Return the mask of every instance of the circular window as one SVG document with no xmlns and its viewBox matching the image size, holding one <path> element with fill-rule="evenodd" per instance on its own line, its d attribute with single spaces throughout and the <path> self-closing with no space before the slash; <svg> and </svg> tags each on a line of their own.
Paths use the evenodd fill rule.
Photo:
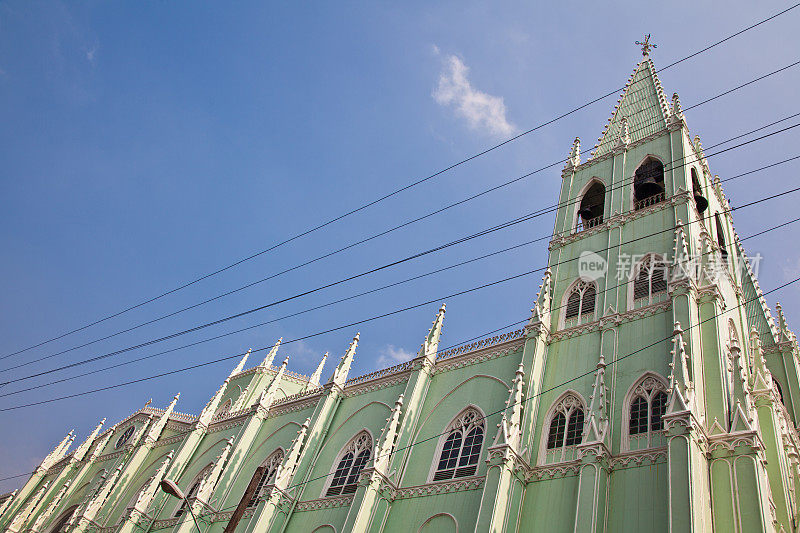
<svg viewBox="0 0 800 533">
<path fill-rule="evenodd" d="M 134 429 L 133 425 L 132 427 L 127 428 L 117 441 L 115 445 L 115 449 L 120 447 L 126 443 L 130 438 L 133 435 Z"/>
</svg>

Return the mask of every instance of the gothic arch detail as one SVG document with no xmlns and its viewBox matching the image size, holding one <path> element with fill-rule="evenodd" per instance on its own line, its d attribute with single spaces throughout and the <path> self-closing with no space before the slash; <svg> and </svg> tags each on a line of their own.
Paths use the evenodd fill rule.
<svg viewBox="0 0 800 533">
<path fill-rule="evenodd" d="M 572 460 L 577 458 L 576 447 L 581 441 L 584 427 L 586 411 L 586 404 L 580 394 L 573 390 L 569 390 L 564 393 L 554 402 L 545 418 L 544 430 L 541 437 L 539 464 L 549 464 Z"/>
<path fill-rule="evenodd" d="M 628 298 L 628 309 L 630 310 L 666 300 L 668 296 L 668 280 L 669 274 L 667 262 L 661 254 L 647 254 L 632 268 L 629 281 Z"/>
<path fill-rule="evenodd" d="M 323 491 L 323 496 L 336 496 L 344 494 L 353 494 L 356 490 L 360 472 L 372 457 L 373 441 L 371 434 L 365 429 L 360 432 L 349 441 L 340 452 L 333 464 L 333 468 Z"/>
<path fill-rule="evenodd" d="M 561 328 L 567 328 L 594 321 L 596 316 L 597 300 L 597 286 L 594 281 L 578 278 L 565 292 L 562 300 Z"/>
<path fill-rule="evenodd" d="M 274 482 L 277 471 L 284 458 L 284 449 L 278 448 L 269 455 L 256 470 L 254 477 L 258 476 L 259 480 L 256 485 L 254 490 L 248 502 L 247 507 L 252 508 L 258 504 L 259 499 L 264 492 L 264 488 Z"/>
<path fill-rule="evenodd" d="M 210 472 L 213 467 L 213 463 L 210 463 L 201 470 L 194 478 L 188 489 L 185 493 L 187 500 L 190 500 L 196 496 L 202 482 L 206 475 Z M 179 502 L 173 514 L 173 517 L 180 517 L 186 510 L 187 504 L 185 499 L 184 501 Z"/>
<path fill-rule="evenodd" d="M 475 475 L 485 439 L 486 430 L 484 413 L 475 406 L 470 405 L 453 418 L 439 439 L 429 477 L 429 481 L 438 481 Z"/>
<path fill-rule="evenodd" d="M 662 418 L 667 406 L 667 381 L 661 376 L 653 372 L 645 372 L 629 389 L 624 400 L 622 427 L 621 447 L 622 451 L 630 451 L 662 446 L 666 444 Z"/>
</svg>

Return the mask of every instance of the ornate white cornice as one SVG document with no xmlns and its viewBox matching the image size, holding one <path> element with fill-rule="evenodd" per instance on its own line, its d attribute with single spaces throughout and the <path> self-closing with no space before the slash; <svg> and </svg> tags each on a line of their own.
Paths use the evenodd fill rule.
<svg viewBox="0 0 800 533">
<path fill-rule="evenodd" d="M 298 502 L 295 508 L 295 512 L 299 512 L 322 509 L 333 508 L 348 506 L 353 502 L 353 495 L 350 496 L 322 498 L 311 500 Z"/>
<path fill-rule="evenodd" d="M 401 488 L 396 490 L 395 499 L 404 499 L 431 495 L 457 492 L 475 490 L 482 488 L 485 481 L 485 476 L 473 476 L 447 481 L 434 482 L 422 485 Z"/>
</svg>

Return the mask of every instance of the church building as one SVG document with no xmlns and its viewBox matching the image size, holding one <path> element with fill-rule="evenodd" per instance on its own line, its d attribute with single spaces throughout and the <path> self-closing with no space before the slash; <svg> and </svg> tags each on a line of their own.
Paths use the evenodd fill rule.
<svg viewBox="0 0 800 533">
<path fill-rule="evenodd" d="M 278 341 L 256 367 L 245 354 L 198 415 L 178 413 L 179 395 L 163 409 L 147 405 L 107 429 L 101 422 L 89 436 L 66 435 L 18 491 L 0 497 L 0 531 L 14 533 L 518 532 L 786 532 L 798 530 L 800 367 L 797 337 L 788 328 L 780 307 L 771 313 L 736 231 L 720 179 L 712 174 L 698 136 L 690 134 L 677 93 L 667 99 L 645 45 L 643 60 L 637 64 L 593 150 L 586 158 L 576 138 L 560 176 L 562 184 L 546 270 L 525 327 L 470 344 L 438 351 L 446 310 L 440 307 L 415 359 L 365 375 L 349 376 L 359 341 L 358 335 L 326 366 L 327 353 L 310 377 L 290 371 Z"/>
</svg>

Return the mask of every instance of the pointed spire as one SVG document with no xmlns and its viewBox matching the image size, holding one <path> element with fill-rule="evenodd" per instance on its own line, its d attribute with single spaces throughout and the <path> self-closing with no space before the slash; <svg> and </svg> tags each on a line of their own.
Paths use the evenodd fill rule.
<svg viewBox="0 0 800 533">
<path fill-rule="evenodd" d="M 604 373 L 605 375 L 606 364 L 602 352 L 596 367 L 595 376 L 595 380 L 592 386 L 592 393 L 590 398 L 589 415 L 584 429 L 583 440 L 584 443 L 593 442 L 604 442 L 606 437 L 608 425 L 608 391 L 606 387 Z"/>
<path fill-rule="evenodd" d="M 316 369 L 310 377 L 308 382 L 304 390 L 307 391 L 315 389 L 319 387 L 322 373 L 325 364 L 329 354 L 326 352 L 323 356 L 321 360 Z"/>
<path fill-rule="evenodd" d="M 732 337 L 729 344 L 729 354 L 730 362 L 733 367 L 733 389 L 732 394 L 737 403 L 744 402 L 744 411 L 747 416 L 748 422 L 752 424 L 755 412 L 750 388 L 748 384 L 746 364 L 742 356 L 740 347 L 736 338 Z M 733 417 L 734 413 L 731 413 L 731 429 L 733 432 Z"/>
<path fill-rule="evenodd" d="M 134 509 L 145 515 L 153 500 L 158 493 L 159 485 L 164 478 L 168 467 L 172 460 L 174 453 L 174 448 L 168 454 L 157 470 L 141 490 L 133 507 Z"/>
<path fill-rule="evenodd" d="M 754 325 L 750 333 L 750 342 L 751 356 L 753 360 L 753 372 L 751 376 L 753 390 L 771 390 L 773 386 L 771 373 L 768 369 L 762 347 L 758 330 Z"/>
<path fill-rule="evenodd" d="M 107 418 L 103 418 L 95 428 L 79 447 L 75 451 L 73 454 L 73 460 L 77 462 L 81 461 L 84 457 L 90 448 L 95 439 L 100 432 L 101 429 Z"/>
<path fill-rule="evenodd" d="M 731 432 L 744 431 L 752 431 L 753 427 L 750 419 L 744 411 L 742 407 L 741 402 L 737 400 L 731 427 Z"/>
<path fill-rule="evenodd" d="M 680 323 L 676 321 L 673 334 L 673 341 L 672 360 L 669 365 L 671 369 L 669 379 L 669 391 L 670 395 L 667 412 L 672 412 L 689 409 L 692 399 L 692 385 L 689 375 L 687 364 L 688 357 L 685 350 L 685 343 L 683 339 L 683 331 L 681 328 Z"/>
<path fill-rule="evenodd" d="M 402 410 L 404 396 L 402 393 L 396 401 L 385 426 L 379 444 L 376 448 L 374 458 L 374 468 L 384 475 L 388 475 L 388 469 L 392 452 L 393 452 L 398 432 L 400 415 Z"/>
<path fill-rule="evenodd" d="M 121 474 L 124 466 L 125 461 L 121 460 L 111 475 L 105 479 L 100 489 L 88 503 L 83 513 L 83 517 L 89 520 L 93 520 L 97 514 L 106 502 L 113 490 L 115 485 Z"/>
<path fill-rule="evenodd" d="M 213 467 L 206 477 L 202 481 L 196 495 L 197 499 L 205 503 L 209 503 L 214 490 L 221 476 L 231 450 L 233 445 L 234 436 L 231 436 L 217 459 Z"/>
<path fill-rule="evenodd" d="M 67 479 L 61 489 L 53 499 L 44 509 L 42 513 L 37 518 L 31 528 L 31 530 L 35 532 L 42 531 L 43 527 L 60 504 L 73 481 L 71 479 Z"/>
<path fill-rule="evenodd" d="M 780 334 L 780 341 L 782 342 L 791 340 L 790 330 L 789 330 L 781 305 L 778 301 L 776 304 L 776 312 L 778 316 L 778 326 Z"/>
<path fill-rule="evenodd" d="M 7 527 L 7 531 L 12 532 L 19 531 L 28 521 L 38 505 L 46 493 L 50 483 L 48 480 L 34 495 L 27 503 L 23 509 L 17 513 L 12 521 Z"/>
<path fill-rule="evenodd" d="M 503 412 L 497 435 L 495 439 L 495 444 L 506 444 L 518 453 L 521 453 L 522 419 L 523 408 L 524 368 L 521 362 L 515 373 L 515 378 L 509 393 L 509 397 L 506 403 L 506 408 Z"/>
<path fill-rule="evenodd" d="M 357 333 L 352 340 L 346 353 L 343 355 L 339 364 L 335 370 L 330 382 L 335 384 L 340 387 L 344 387 L 354 356 L 359 339 L 361 333 Z"/>
<path fill-rule="evenodd" d="M 268 409 L 274 401 L 276 394 L 288 364 L 289 357 L 286 357 L 275 376 L 270 384 L 262 393 L 258 401 L 259 408 Z"/>
<path fill-rule="evenodd" d="M 277 471 L 274 483 L 275 487 L 282 491 L 286 490 L 292 478 L 295 469 L 300 459 L 301 450 L 310 424 L 310 418 L 307 418 L 301 427 L 284 460 Z"/>
<path fill-rule="evenodd" d="M 573 142 L 571 150 L 565 166 L 566 169 L 574 168 L 580 165 L 581 161 L 581 153 L 580 140 L 577 136 Z"/>
<path fill-rule="evenodd" d="M 3 513 L 8 509 L 13 502 L 19 489 L 15 489 L 15 490 L 11 492 L 10 496 L 7 497 L 4 502 L 0 504 L 0 517 L 2 517 Z"/>
<path fill-rule="evenodd" d="M 443 302 L 434 320 L 426 338 L 422 345 L 418 356 L 425 357 L 431 364 L 435 363 L 440 339 L 446 310 L 446 306 Z"/>
<path fill-rule="evenodd" d="M 677 91 L 672 95 L 672 103 L 671 116 L 670 121 L 672 124 L 681 122 L 684 118 L 682 107 L 679 98 Z"/>
<path fill-rule="evenodd" d="M 620 122 L 619 129 L 617 136 L 617 148 L 623 148 L 629 145 L 631 141 L 627 117 L 622 117 Z"/>
<path fill-rule="evenodd" d="M 209 401 L 199 416 L 196 425 L 200 427 L 206 428 L 213 418 L 218 408 L 222 398 L 232 377 L 241 372 L 249 356 L 250 351 L 248 351 L 224 381 L 214 396 Z"/>
<path fill-rule="evenodd" d="M 158 440 L 171 415 L 174 410 L 176 404 L 180 397 L 180 393 L 177 393 L 167 408 L 159 418 L 149 429 L 145 438 L 146 442 L 154 443 Z"/>
<path fill-rule="evenodd" d="M 693 275 L 689 270 L 694 264 L 690 260 L 689 249 L 684 229 L 684 225 L 683 221 L 679 219 L 676 224 L 675 231 L 672 266 L 675 279 L 684 279 Z"/>
<path fill-rule="evenodd" d="M 549 327 L 550 321 L 551 298 L 552 288 L 551 279 L 552 275 L 550 267 L 545 271 L 542 282 L 540 285 L 534 308 L 531 311 L 531 316 L 528 325 L 533 325 L 539 323 Z"/>
<path fill-rule="evenodd" d="M 48 469 L 64 457 L 68 449 L 75 437 L 73 428 L 59 443 L 45 458 L 40 465 L 40 469 L 46 470 Z"/>
<path fill-rule="evenodd" d="M 273 346 L 260 364 L 258 368 L 266 369 L 270 367 L 276 357 L 279 348 L 282 342 L 282 338 L 281 336 Z"/>
</svg>

